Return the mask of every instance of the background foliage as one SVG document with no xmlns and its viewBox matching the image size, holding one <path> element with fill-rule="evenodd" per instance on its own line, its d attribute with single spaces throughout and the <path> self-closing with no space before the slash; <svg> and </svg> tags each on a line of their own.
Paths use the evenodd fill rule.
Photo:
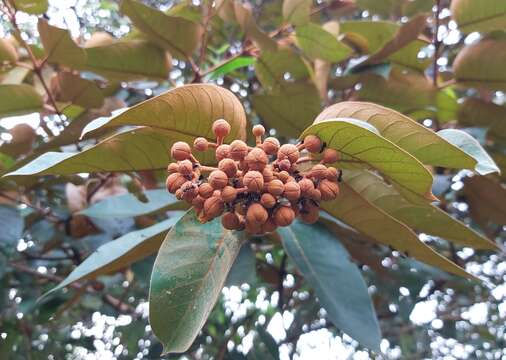
<svg viewBox="0 0 506 360">
<path fill-rule="evenodd" d="M 308 228 L 300 224 L 265 238 L 252 238 L 239 252 L 218 303 L 192 347 L 183 355 L 189 358 L 231 358 L 344 357 L 365 358 L 377 356 L 341 331 L 355 337 L 374 338 L 374 326 L 364 326 L 355 318 L 340 318 L 340 308 L 365 277 L 362 293 L 369 292 L 382 330 L 381 349 L 387 358 L 505 358 L 505 252 L 489 250 L 503 245 L 506 220 L 506 189 L 496 167 L 506 168 L 506 71 L 506 6 L 502 0 L 395 0 L 263 1 L 247 4 L 230 1 L 179 3 L 152 1 L 83 1 L 3 0 L 0 28 L 0 168 L 5 176 L 0 181 L 0 221 L 0 358 L 159 358 L 162 350 L 147 321 L 149 282 L 154 255 L 184 209 L 162 187 L 171 142 L 210 135 L 210 123 L 221 115 L 233 124 L 233 137 L 245 137 L 244 122 L 264 124 L 281 141 L 290 141 L 307 132 L 318 133 L 327 143 L 342 150 L 345 171 L 341 197 L 325 208 L 331 216 L 323 216 L 320 227 Z M 300 252 L 319 260 L 322 267 L 308 271 Z M 447 273 L 464 274 L 458 266 L 483 279 L 479 284 Z M 329 125 L 311 123 L 338 117 L 362 120 Z M 69 288 L 56 290 L 35 301 L 62 281 Z M 215 83 L 232 92 L 207 85 L 179 86 L 193 83 Z M 316 284 L 331 284 L 331 296 Z M 123 108 L 148 101 L 115 117 Z M 364 162 L 380 172 L 362 171 Z M 346 143 L 345 139 L 367 138 L 364 145 L 357 141 Z M 428 202 L 433 194 L 441 200 L 435 205 Z M 341 260 L 325 264 L 325 255 Z M 387 160 L 396 159 L 401 165 L 391 166 Z M 472 134 L 479 143 L 456 129 Z M 401 113 L 419 122 L 412 124 Z M 352 288 L 345 280 L 354 279 Z"/>
</svg>

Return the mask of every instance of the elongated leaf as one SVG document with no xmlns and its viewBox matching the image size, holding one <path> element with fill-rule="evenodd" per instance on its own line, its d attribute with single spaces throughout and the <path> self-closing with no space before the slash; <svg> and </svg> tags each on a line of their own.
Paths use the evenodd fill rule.
<svg viewBox="0 0 506 360">
<path fill-rule="evenodd" d="M 45 296 L 71 284 L 76 281 L 94 278 L 100 275 L 111 274 L 119 270 L 156 252 L 159 248 L 166 234 L 169 230 L 180 218 L 180 216 L 175 216 L 160 223 L 141 230 L 131 232 L 101 246 L 73 270 L 60 284 L 44 295 Z"/>
<path fill-rule="evenodd" d="M 252 285 L 256 283 L 256 263 L 255 254 L 251 247 L 247 242 L 241 248 L 237 257 L 229 273 L 226 281 L 225 286 L 239 286 L 245 283 Z"/>
<path fill-rule="evenodd" d="M 205 224 L 200 224 L 192 210 L 184 216 L 168 234 L 161 247 L 154 265 L 150 285 L 149 307 L 150 324 L 156 337 L 164 344 L 164 352 L 184 352 L 189 348 L 201 329 L 218 298 L 230 269 L 240 249 L 242 240 L 242 233 L 227 231 L 221 225 L 220 219 L 216 219 Z"/>
<path fill-rule="evenodd" d="M 4 84 L 0 86 L 0 117 L 19 115 L 29 113 L 41 111 L 43 104 L 43 99 L 36 90 L 32 86 L 24 84 Z"/>
<path fill-rule="evenodd" d="M 165 189 L 157 189 L 155 190 L 148 190 L 142 193 L 146 196 L 148 202 L 143 202 L 139 201 L 136 196 L 130 193 L 108 197 L 101 201 L 81 211 L 80 214 L 97 218 L 116 218 L 135 217 L 140 215 L 147 214 L 169 207 L 179 201 Z"/>
<path fill-rule="evenodd" d="M 10 42 L 5 39 L 0 38 L 0 64 L 4 62 L 7 62 L 14 63 L 17 61 L 18 57 L 17 51 L 15 47 Z"/>
<path fill-rule="evenodd" d="M 326 108 L 316 119 L 315 123 L 337 117 L 353 118 L 368 122 L 378 129 L 381 135 L 410 153 L 423 163 L 429 165 L 453 168 L 460 168 L 474 169 L 477 165 L 477 161 L 472 157 L 441 136 L 406 116 L 398 112 L 373 103 L 363 102 L 341 102 Z"/>
<path fill-rule="evenodd" d="M 4 247 L 9 248 L 14 246 L 14 248 L 21 237 L 22 237 L 24 228 L 24 220 L 20 212 L 17 208 L 10 206 L 4 205 L 0 205 L 0 223 L 4 224 L 3 230 L 0 234 L 0 247 Z"/>
<path fill-rule="evenodd" d="M 483 148 L 478 141 L 469 134 L 461 130 L 453 129 L 445 129 L 438 132 L 438 135 L 442 137 L 475 159 L 477 163 L 476 168 L 476 172 L 481 175 L 485 175 L 496 172 L 499 173 L 500 171 L 498 167 L 488 153 Z"/>
<path fill-rule="evenodd" d="M 48 8 L 48 1 L 46 0 L 12 0 L 12 1 L 16 7 L 16 9 L 30 14 L 36 14 L 34 15 L 42 14 L 46 12 Z"/>
<path fill-rule="evenodd" d="M 383 244 L 390 246 L 403 253 L 425 263 L 436 267 L 453 274 L 473 279 L 477 279 L 474 276 L 468 273 L 463 269 L 438 253 L 421 241 L 413 231 L 405 225 L 392 217 L 378 207 L 368 201 L 351 187 L 345 183 L 341 183 L 340 188 L 340 194 L 337 200 L 322 203 L 322 208 L 331 215 L 347 224 L 363 234 Z"/>
<path fill-rule="evenodd" d="M 296 25 L 303 25 L 309 22 L 312 2 L 311 0 L 283 0 L 282 10 L 283 18 L 289 23 Z"/>
<path fill-rule="evenodd" d="M 168 50 L 174 56 L 183 59 L 192 54 L 196 49 L 199 44 L 203 30 L 200 24 L 178 16 L 170 16 L 160 11 L 145 5 L 140 2 L 133 0 L 123 0 L 120 7 L 120 11 L 131 19 L 134 25 L 147 35 L 148 38 L 160 46 Z"/>
<path fill-rule="evenodd" d="M 378 351 L 381 340 L 381 335 L 374 308 L 365 283 L 357 266 L 350 261 L 350 255 L 332 233 L 322 226 L 312 226 L 296 222 L 290 226 L 278 229 L 284 248 L 308 283 L 313 287 L 320 302 L 327 312 L 330 320 L 340 329 L 368 348 Z"/>
<path fill-rule="evenodd" d="M 46 19 L 39 19 L 38 24 L 38 29 L 48 63 L 61 63 L 73 67 L 80 67 L 85 65 L 86 61 L 86 54 L 85 50 L 79 47 L 72 39 L 69 32 L 66 30 L 50 25 Z"/>
<path fill-rule="evenodd" d="M 59 72 L 52 82 L 52 86 L 55 97 L 57 101 L 68 102 L 87 108 L 97 108 L 102 106 L 104 101 L 102 93 L 99 87 L 92 81 L 84 79 L 77 75 L 67 72 Z"/>
<path fill-rule="evenodd" d="M 506 187 L 494 179 L 482 176 L 472 176 L 464 179 L 464 191 L 469 207 L 471 216 L 478 224 L 484 228 L 491 222 L 498 225 L 502 225 L 506 224 Z"/>
<path fill-rule="evenodd" d="M 346 45 L 340 42 L 335 36 L 318 25 L 316 24 L 310 23 L 296 28 L 296 38 L 298 46 L 303 50 L 306 55 L 313 59 L 319 59 L 331 62 L 339 62 L 345 59 L 351 55 L 353 51 Z"/>
<path fill-rule="evenodd" d="M 479 32 L 489 32 L 495 30 L 504 30 L 506 27 L 506 2 L 499 0 L 484 0 L 480 1 L 466 0 L 452 0 L 450 7 L 452 17 L 457 23 L 460 31 L 467 33 L 476 31 Z"/>
<path fill-rule="evenodd" d="M 232 7 L 235 19 L 240 26 L 249 38 L 253 40 L 261 50 L 266 51 L 276 51 L 278 46 L 276 41 L 271 38 L 265 33 L 264 33 L 256 23 L 252 13 L 252 8 L 250 4 L 243 4 L 238 1 L 229 1 L 233 4 Z"/>
<path fill-rule="evenodd" d="M 347 184 L 369 201 L 383 210 L 390 215 L 417 231 L 443 238 L 465 246 L 469 246 L 478 249 L 490 249 L 499 250 L 498 246 L 490 240 L 471 229 L 436 206 L 429 204 L 413 204 L 403 199 L 402 195 L 391 186 L 384 183 L 381 178 L 367 171 L 346 171 L 343 177 Z"/>
<path fill-rule="evenodd" d="M 345 118 L 337 118 L 319 122 L 306 129 L 300 137 L 303 138 L 309 134 L 317 135 L 329 147 L 339 151 L 342 155 L 338 165 L 346 168 L 359 166 L 377 169 L 387 178 L 394 183 L 397 187 L 429 199 L 434 198 L 431 191 L 432 185 L 432 176 L 420 161 L 387 139 L 370 130 L 367 126 L 360 125 L 358 120 L 352 121 Z"/>
<path fill-rule="evenodd" d="M 506 61 L 506 38 L 485 38 L 476 43 L 467 46 L 462 49 L 454 60 L 453 67 L 455 77 L 458 83 L 464 86 L 483 88 L 491 90 L 506 90 L 506 73 L 503 69 L 503 66 Z"/>
<path fill-rule="evenodd" d="M 256 58 L 248 56 L 241 56 L 215 69 L 210 75 L 209 79 L 215 79 L 226 75 L 231 73 L 236 70 L 251 65 L 255 64 Z"/>
<path fill-rule="evenodd" d="M 83 131 L 83 136 L 99 128 L 109 128 L 127 125 L 139 125 L 146 126 L 156 129 L 172 131 L 174 135 L 187 139 L 202 136 L 213 139 L 212 124 L 216 119 L 225 118 L 232 126 L 231 132 L 225 140 L 238 139 L 245 139 L 246 116 L 242 105 L 235 95 L 228 90 L 211 84 L 192 84 L 179 87 L 147 100 L 135 106 L 115 117 L 108 119 L 104 118 L 90 123 Z"/>
<path fill-rule="evenodd" d="M 463 103 L 459 105 L 457 113 L 458 122 L 462 125 L 470 127 L 484 127 L 488 129 L 487 134 L 487 138 L 500 142 L 506 142 L 506 120 L 506 106 L 501 106 L 494 103 L 475 98 L 466 98 Z"/>
</svg>

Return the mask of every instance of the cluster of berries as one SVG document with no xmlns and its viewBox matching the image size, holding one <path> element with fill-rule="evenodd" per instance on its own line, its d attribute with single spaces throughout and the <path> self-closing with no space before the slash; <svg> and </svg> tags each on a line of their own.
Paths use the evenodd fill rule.
<svg viewBox="0 0 506 360">
<path fill-rule="evenodd" d="M 230 230 L 245 230 L 253 234 L 262 234 L 272 232 L 279 226 L 289 226 L 296 217 L 307 223 L 314 223 L 319 219 L 319 202 L 335 199 L 339 192 L 338 182 L 341 174 L 337 169 L 326 165 L 338 161 L 339 154 L 334 150 L 328 148 L 322 151 L 322 141 L 316 136 L 308 134 L 299 145 L 287 144 L 281 146 L 277 138 L 269 137 L 262 139 L 266 131 L 262 125 L 253 126 L 253 134 L 256 139 L 256 147 L 250 147 L 242 140 L 235 140 L 228 144 L 223 144 L 224 138 L 230 133 L 231 125 L 221 118 L 213 123 L 212 129 L 216 137 L 216 144 L 202 137 L 196 138 L 194 142 L 194 149 L 202 152 L 214 148 L 218 168 L 201 165 L 192 154 L 190 146 L 184 142 L 176 142 L 171 149 L 171 157 L 178 162 L 168 165 L 168 177 L 166 183 L 168 191 L 175 194 L 178 199 L 184 200 L 193 206 L 197 213 L 200 221 L 204 223 L 221 215 L 223 227 Z"/>
</svg>

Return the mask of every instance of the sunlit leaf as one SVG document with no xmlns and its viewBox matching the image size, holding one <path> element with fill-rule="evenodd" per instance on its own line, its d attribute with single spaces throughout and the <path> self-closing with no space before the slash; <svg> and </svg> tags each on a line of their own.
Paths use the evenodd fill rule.
<svg viewBox="0 0 506 360">
<path fill-rule="evenodd" d="M 150 324 L 155 335 L 164 344 L 164 352 L 184 352 L 189 348 L 200 331 L 220 294 L 228 273 L 239 251 L 242 241 L 242 233 L 225 230 L 218 219 L 202 224 L 197 219 L 193 211 L 186 214 L 171 230 L 167 235 L 160 249 L 153 270 L 150 287 L 149 306 Z"/>
<path fill-rule="evenodd" d="M 38 29 L 41 41 L 43 45 L 47 61 L 51 63 L 61 63 L 69 66 L 78 67 L 83 67 L 86 63 L 86 54 L 85 50 L 79 47 L 72 39 L 68 30 L 63 29 L 50 25 L 46 19 L 39 19 L 38 24 Z"/>
<path fill-rule="evenodd" d="M 281 236 L 284 248 L 311 287 L 313 287 L 320 302 L 328 314 L 329 319 L 340 329 L 365 346 L 378 352 L 381 339 L 379 326 L 371 299 L 368 293 L 367 286 L 361 275 L 357 265 L 350 261 L 350 256 L 346 250 L 330 231 L 321 226 L 311 226 L 296 222 L 288 227 L 277 230 Z"/>
<path fill-rule="evenodd" d="M 27 13 L 36 15 L 45 13 L 47 11 L 48 7 L 48 0 L 11 0 L 14 4 L 17 10 L 19 10 Z"/>
<path fill-rule="evenodd" d="M 352 53 L 352 49 L 338 40 L 335 36 L 318 25 L 313 23 L 310 23 L 296 28 L 296 38 L 298 46 L 302 49 L 304 53 L 313 59 L 319 59 L 334 62 L 339 62 L 349 57 Z"/>
<path fill-rule="evenodd" d="M 256 23 L 252 13 L 252 9 L 250 4 L 243 4 L 238 1 L 230 1 L 233 5 L 233 10 L 235 19 L 249 38 L 250 38 L 257 44 L 260 49 L 268 51 L 275 51 L 278 46 L 276 41 L 271 38 L 264 32 L 260 28 Z"/>
<path fill-rule="evenodd" d="M 506 2 L 499 0 L 483 0 L 479 1 L 467 0 L 453 0 L 450 5 L 450 9 L 453 19 L 457 22 L 459 30 L 465 33 L 475 32 L 489 32 L 495 30 L 504 30 L 506 27 Z"/>
<path fill-rule="evenodd" d="M 483 176 L 473 176 L 464 179 L 464 193 L 469 206 L 471 216 L 478 224 L 484 228 L 491 223 L 502 225 L 506 224 L 506 187 L 496 180 Z"/>
<path fill-rule="evenodd" d="M 224 76 L 231 73 L 235 70 L 255 64 L 257 58 L 245 56 L 240 56 L 229 62 L 217 68 L 209 74 L 211 80 Z"/>
<path fill-rule="evenodd" d="M 24 84 L 2 84 L 0 87 L 0 117 L 19 115 L 29 113 L 41 111 L 43 104 L 43 99 L 35 89 L 34 87 Z"/>
</svg>

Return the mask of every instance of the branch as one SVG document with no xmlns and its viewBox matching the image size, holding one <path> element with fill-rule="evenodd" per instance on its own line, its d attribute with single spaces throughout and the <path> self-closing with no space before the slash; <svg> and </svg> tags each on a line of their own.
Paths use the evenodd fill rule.
<svg viewBox="0 0 506 360">
<path fill-rule="evenodd" d="M 282 258 L 279 270 L 279 276 L 278 291 L 279 295 L 278 299 L 278 303 L 277 305 L 280 312 L 284 311 L 283 310 L 284 300 L 284 287 L 283 285 L 284 279 L 286 275 L 286 267 L 287 255 L 285 252 Z"/>
<path fill-rule="evenodd" d="M 438 33 L 440 25 L 440 18 L 439 20 L 441 9 L 441 0 L 436 0 L 436 8 L 434 16 L 435 18 L 435 26 L 433 34 L 433 44 L 435 49 L 433 59 L 433 85 L 437 88 L 438 68 L 437 61 L 439 53 L 439 49 L 441 44 L 441 42 L 438 37 Z"/>
</svg>

